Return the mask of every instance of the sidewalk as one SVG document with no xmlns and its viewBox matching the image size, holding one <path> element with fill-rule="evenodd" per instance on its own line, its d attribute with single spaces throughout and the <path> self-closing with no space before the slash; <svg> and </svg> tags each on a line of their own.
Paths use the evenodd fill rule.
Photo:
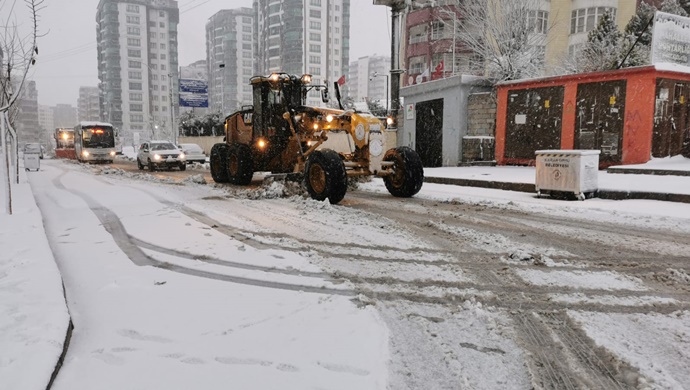
<svg viewBox="0 0 690 390">
<path fill-rule="evenodd" d="M 655 159 L 645 164 L 620 166 L 614 166 L 605 171 L 599 171 L 597 197 L 607 199 L 619 200 L 630 199 L 644 199 L 690 203 L 690 159 L 679 156 L 671 158 Z M 536 193 L 535 184 L 536 168 L 523 166 L 471 166 L 462 167 L 425 168 L 425 182 L 506 190 L 512 191 Z"/>
</svg>

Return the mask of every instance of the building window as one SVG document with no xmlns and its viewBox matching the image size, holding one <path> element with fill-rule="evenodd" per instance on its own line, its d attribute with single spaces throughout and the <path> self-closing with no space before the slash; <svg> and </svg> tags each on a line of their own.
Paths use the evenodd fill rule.
<svg viewBox="0 0 690 390">
<path fill-rule="evenodd" d="M 141 50 L 137 49 L 128 49 L 128 56 L 131 57 L 140 58 L 141 56 Z"/>
<path fill-rule="evenodd" d="M 315 6 L 321 6 L 321 0 L 310 0 L 310 5 Z"/>
<path fill-rule="evenodd" d="M 615 22 L 616 13 L 616 9 L 607 7 L 592 7 L 588 8 L 584 8 L 572 11 L 571 16 L 571 34 L 587 32 L 591 31 L 595 29 L 601 16 L 606 12 L 610 12 L 613 19 Z"/>
<path fill-rule="evenodd" d="M 245 50 L 252 50 L 252 44 L 250 43 L 243 43 L 242 45 L 242 49 Z"/>
<path fill-rule="evenodd" d="M 246 41 L 252 41 L 252 38 L 251 34 L 243 34 L 243 40 Z"/>
<path fill-rule="evenodd" d="M 127 29 L 127 33 L 130 34 L 135 35 L 139 35 L 140 33 L 140 27 L 138 26 L 128 26 Z"/>
<path fill-rule="evenodd" d="M 335 33 L 340 33 L 340 28 L 338 27 L 335 28 Z"/>
<path fill-rule="evenodd" d="M 310 21 L 309 25 L 310 27 L 310 29 L 316 29 L 320 30 L 321 28 L 321 22 L 315 21 Z"/>
<path fill-rule="evenodd" d="M 310 17 L 317 18 L 321 18 L 321 12 L 320 10 L 310 9 L 309 14 Z"/>
<path fill-rule="evenodd" d="M 335 22 L 339 22 L 340 21 L 340 17 L 339 16 L 335 16 L 334 19 Z"/>
<path fill-rule="evenodd" d="M 162 40 L 166 39 L 166 33 L 160 33 L 159 35 L 160 39 L 164 39 Z"/>
<path fill-rule="evenodd" d="M 315 75 L 321 75 L 321 68 L 319 67 L 311 67 L 309 68 L 310 74 Z"/>
<path fill-rule="evenodd" d="M 140 18 L 139 16 L 127 15 L 126 18 L 126 22 L 128 23 L 139 24 L 140 22 Z"/>
<path fill-rule="evenodd" d="M 251 26 L 243 25 L 242 30 L 244 32 L 252 33 L 250 32 L 252 32 L 252 28 Z"/>
<path fill-rule="evenodd" d="M 321 34 L 319 33 L 310 33 L 310 40 L 315 41 L 320 41 L 321 39 Z"/>
<path fill-rule="evenodd" d="M 143 94 L 141 93 L 129 93 L 129 99 L 132 101 L 142 101 L 143 99 Z"/>
<path fill-rule="evenodd" d="M 160 43 L 160 49 L 166 49 L 166 44 L 164 43 Z"/>
<path fill-rule="evenodd" d="M 164 28 L 165 27 L 165 23 L 163 22 L 159 22 L 159 26 L 160 28 Z"/>
<path fill-rule="evenodd" d="M 132 90 L 142 90 L 142 83 L 133 82 L 129 82 L 129 89 Z"/>
<path fill-rule="evenodd" d="M 161 101 L 166 102 L 167 100 L 167 96 L 161 96 Z"/>
<path fill-rule="evenodd" d="M 445 21 L 436 21 L 432 22 L 432 33 L 431 38 L 432 40 L 436 40 L 445 38 L 445 26 L 447 22 Z"/>
<path fill-rule="evenodd" d="M 157 112 L 159 111 L 159 106 L 157 105 L 154 106 L 154 111 Z"/>
<path fill-rule="evenodd" d="M 309 47 L 309 51 L 315 53 L 320 53 L 321 51 L 321 45 L 314 44 L 310 44 Z"/>
<path fill-rule="evenodd" d="M 250 60 L 243 60 L 242 62 L 244 67 L 251 67 L 253 66 L 253 62 Z"/>
<path fill-rule="evenodd" d="M 141 46 L 141 40 L 138 38 L 127 38 L 127 44 L 130 46 Z"/>
<path fill-rule="evenodd" d="M 128 66 L 131 68 L 141 68 L 142 63 L 139 61 L 135 61 L 129 60 L 128 62 Z"/>
<path fill-rule="evenodd" d="M 549 16 L 548 12 L 542 11 L 530 11 L 529 20 L 530 25 L 530 29 L 536 33 L 542 34 L 546 34 L 548 31 L 548 16 Z"/>
<path fill-rule="evenodd" d="M 130 104 L 130 111 L 137 112 L 142 112 L 143 110 L 143 105 L 141 104 Z"/>
<path fill-rule="evenodd" d="M 139 71 L 129 71 L 128 74 L 129 79 L 141 79 L 142 77 L 142 73 Z"/>
<path fill-rule="evenodd" d="M 158 75 L 156 74 L 152 74 L 151 76 L 151 80 L 156 81 L 158 80 Z"/>
<path fill-rule="evenodd" d="M 143 122 L 143 115 L 141 114 L 130 114 L 130 122 L 139 122 L 139 123 Z"/>
<path fill-rule="evenodd" d="M 159 97 L 158 95 L 154 95 L 153 97 L 153 101 L 157 101 L 155 102 L 159 101 Z"/>
<path fill-rule="evenodd" d="M 161 87 L 161 91 L 165 91 L 167 90 L 167 86 L 163 85 Z"/>
<path fill-rule="evenodd" d="M 252 22 L 252 18 L 250 17 L 243 17 L 242 19 L 243 23 L 251 24 Z"/>
<path fill-rule="evenodd" d="M 251 58 L 253 57 L 251 52 L 244 51 L 243 53 L 242 51 L 242 58 Z"/>
<path fill-rule="evenodd" d="M 427 37 L 427 24 L 420 24 L 410 28 L 409 33 L 410 36 L 409 41 L 410 44 L 413 44 L 421 42 L 426 42 L 428 38 Z"/>
<path fill-rule="evenodd" d="M 139 6 L 137 5 L 131 4 L 127 4 L 126 11 L 128 12 L 139 13 Z"/>
<path fill-rule="evenodd" d="M 165 11 L 159 11 L 159 17 L 164 18 L 166 16 Z"/>
<path fill-rule="evenodd" d="M 166 106 L 162 106 L 161 109 L 162 111 L 166 112 L 168 107 Z"/>
<path fill-rule="evenodd" d="M 166 70 L 166 66 L 165 64 L 161 64 L 160 67 L 161 70 Z"/>
<path fill-rule="evenodd" d="M 315 64 L 321 64 L 321 57 L 319 56 L 310 56 L 309 59 L 310 63 Z"/>
<path fill-rule="evenodd" d="M 413 57 L 410 57 L 409 61 L 408 72 L 409 75 L 420 74 L 424 72 L 427 67 L 426 62 L 426 56 L 417 56 Z"/>
</svg>

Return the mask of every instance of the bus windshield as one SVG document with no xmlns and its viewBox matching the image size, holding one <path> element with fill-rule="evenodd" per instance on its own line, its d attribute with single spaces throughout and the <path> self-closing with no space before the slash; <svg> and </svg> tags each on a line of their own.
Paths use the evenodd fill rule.
<svg viewBox="0 0 690 390">
<path fill-rule="evenodd" d="M 111 127 L 99 126 L 92 127 L 84 127 L 82 135 L 83 147 L 88 148 L 111 148 L 115 147 L 114 131 Z"/>
</svg>

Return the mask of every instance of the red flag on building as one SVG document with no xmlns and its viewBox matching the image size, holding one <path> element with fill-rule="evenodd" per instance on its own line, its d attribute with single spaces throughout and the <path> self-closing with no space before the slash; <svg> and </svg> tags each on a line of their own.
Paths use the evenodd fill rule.
<svg viewBox="0 0 690 390">
<path fill-rule="evenodd" d="M 442 72 L 444 69 L 444 62 L 442 59 L 437 65 L 435 69 L 435 72 L 438 73 Z"/>
<path fill-rule="evenodd" d="M 343 86 L 346 82 L 346 78 L 345 75 L 342 75 L 337 81 L 337 82 L 339 86 Z"/>
</svg>

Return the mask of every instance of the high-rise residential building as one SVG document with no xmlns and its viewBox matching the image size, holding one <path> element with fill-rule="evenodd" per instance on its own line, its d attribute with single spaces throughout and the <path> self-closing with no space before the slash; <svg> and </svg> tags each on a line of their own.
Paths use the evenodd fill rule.
<svg viewBox="0 0 690 390">
<path fill-rule="evenodd" d="M 179 21 L 178 2 L 173 0 L 100 0 L 97 9 L 97 42 L 101 119 L 111 123 L 118 129 L 123 144 L 129 145 L 134 143 L 135 138 L 144 139 L 157 138 L 174 139 L 177 132 L 174 123 L 176 104 L 178 97 L 178 45 L 177 28 Z"/>
<path fill-rule="evenodd" d="M 243 106 L 252 104 L 252 90 L 248 80 L 254 75 L 255 49 L 254 12 L 251 8 L 223 9 L 210 17 L 206 25 L 207 64 L 209 79 L 209 105 L 211 110 L 221 112 L 225 115 L 235 111 Z"/>
<path fill-rule="evenodd" d="M 55 129 L 54 120 L 54 111 L 52 107 L 45 105 L 38 105 L 38 119 L 40 127 L 45 131 L 51 132 Z"/>
<path fill-rule="evenodd" d="M 79 88 L 78 108 L 78 121 L 97 121 L 101 120 L 100 116 L 99 95 L 99 91 L 98 87 L 89 87 L 83 86 Z"/>
<path fill-rule="evenodd" d="M 53 119 L 55 127 L 74 127 L 77 123 L 77 110 L 74 106 L 67 104 L 57 104 L 53 109 Z"/>
<path fill-rule="evenodd" d="M 208 84 L 208 69 L 206 60 L 199 60 L 187 66 L 180 66 L 180 79 L 201 80 Z M 206 115 L 209 111 L 209 107 L 186 107 L 180 106 L 179 111 L 181 115 L 187 112 L 191 112 L 195 115 Z"/>
<path fill-rule="evenodd" d="M 347 95 L 356 102 L 368 100 L 379 100 L 384 106 L 389 98 L 390 84 L 390 57 L 386 56 L 373 55 L 359 58 L 358 60 L 351 63 L 349 67 L 349 72 L 346 85 L 347 87 Z"/>
<path fill-rule="evenodd" d="M 44 136 L 44 132 L 39 123 L 38 112 L 38 94 L 35 81 L 26 80 L 20 93 L 22 93 L 17 100 L 18 106 L 18 112 L 14 122 L 15 127 L 18 139 L 20 143 L 29 142 L 38 142 L 45 143 L 46 139 Z"/>
<path fill-rule="evenodd" d="M 256 14 L 257 44 L 257 71 L 264 76 L 276 70 L 299 75 L 306 73 L 311 74 L 315 84 L 329 84 L 332 88 L 332 83 L 348 73 L 349 62 L 350 16 L 350 0 L 253 0 Z M 319 93 L 313 90 L 308 96 L 308 105 L 322 105 Z"/>
</svg>

